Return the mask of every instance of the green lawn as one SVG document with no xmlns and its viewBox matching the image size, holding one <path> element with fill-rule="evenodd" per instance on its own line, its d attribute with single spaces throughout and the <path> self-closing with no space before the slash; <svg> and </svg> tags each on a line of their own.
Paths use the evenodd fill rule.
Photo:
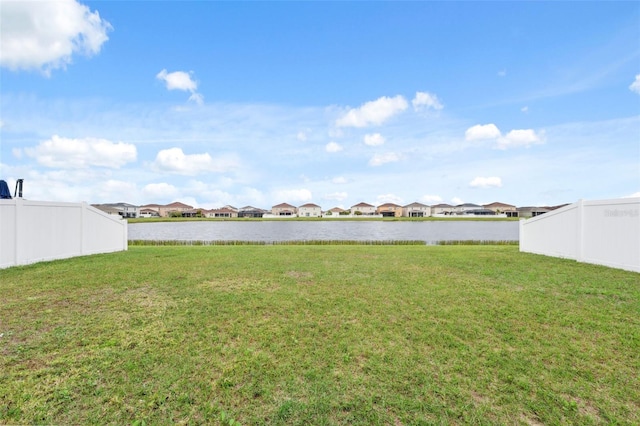
<svg viewBox="0 0 640 426">
<path fill-rule="evenodd" d="M 128 252 L 92 256 L 0 270 L 0 424 L 172 424 L 176 423 L 267 424 L 640 424 L 640 274 L 518 252 L 517 246 L 211 246 L 131 247 Z"/>
</svg>

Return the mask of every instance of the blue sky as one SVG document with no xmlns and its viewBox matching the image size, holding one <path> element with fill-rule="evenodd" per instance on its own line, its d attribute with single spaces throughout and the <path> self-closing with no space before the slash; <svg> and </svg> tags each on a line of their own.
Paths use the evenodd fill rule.
<svg viewBox="0 0 640 426">
<path fill-rule="evenodd" d="M 264 208 L 283 202 L 299 205 L 312 201 L 325 209 L 365 202 L 481 204 L 499 201 L 517 205 L 554 205 L 582 200 L 640 196 L 640 5 L 636 2 L 319 2 L 101 1 L 15 2 L 0 0 L 0 176 L 13 188 L 16 178 L 24 178 L 26 199 L 93 202 L 168 203 L 176 200 L 204 208 L 253 205 Z"/>
</svg>

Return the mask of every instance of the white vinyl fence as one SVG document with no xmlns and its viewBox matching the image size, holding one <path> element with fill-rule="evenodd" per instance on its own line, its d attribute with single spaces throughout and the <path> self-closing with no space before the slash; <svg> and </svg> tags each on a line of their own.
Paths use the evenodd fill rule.
<svg viewBox="0 0 640 426">
<path fill-rule="evenodd" d="M 67 203 L 34 201 L 18 199 L 0 200 L 0 268 L 4 268 L 49 260 L 66 258 L 78 256 L 127 250 L 127 222 L 118 216 L 111 216 L 84 203 Z"/>
<path fill-rule="evenodd" d="M 527 220 L 520 220 L 520 251 L 572 259 L 582 262 L 597 264 L 633 271 L 640 272 L 640 198 L 625 198 L 611 200 L 581 201 Z"/>
</svg>

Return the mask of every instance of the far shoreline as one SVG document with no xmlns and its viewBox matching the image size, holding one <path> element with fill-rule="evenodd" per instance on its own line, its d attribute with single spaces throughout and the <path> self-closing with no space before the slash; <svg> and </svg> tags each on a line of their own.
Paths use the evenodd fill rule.
<svg viewBox="0 0 640 426">
<path fill-rule="evenodd" d="M 145 223 L 172 222 L 188 222 L 197 221 L 220 222 L 245 222 L 268 221 L 275 221 L 279 222 L 286 221 L 308 221 L 312 222 L 325 221 L 350 221 L 354 222 L 369 221 L 394 222 L 398 221 L 417 222 L 442 221 L 487 221 L 491 222 L 500 221 L 517 221 L 521 218 L 516 217 L 512 218 L 504 217 L 431 217 L 412 218 L 408 217 L 364 217 L 360 218 L 350 217 L 339 218 L 319 217 L 297 217 L 275 218 L 220 218 L 186 217 L 162 217 L 140 218 L 126 218 L 127 222 L 132 224 Z"/>
</svg>

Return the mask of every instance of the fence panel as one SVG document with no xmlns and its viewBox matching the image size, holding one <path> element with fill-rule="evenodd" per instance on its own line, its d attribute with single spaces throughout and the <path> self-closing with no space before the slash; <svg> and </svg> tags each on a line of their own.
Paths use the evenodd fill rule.
<svg viewBox="0 0 640 426">
<path fill-rule="evenodd" d="M 520 221 L 520 251 L 573 259 L 582 262 L 604 265 L 632 271 L 640 272 L 640 198 L 627 198 L 611 200 L 581 201 L 534 218 Z"/>
<path fill-rule="evenodd" d="M 127 250 L 127 221 L 112 217 L 84 203 L 69 203 L 49 202 L 15 199 L 0 201 L 0 268 L 90 254 Z"/>
<path fill-rule="evenodd" d="M 596 263 L 624 269 L 630 269 L 640 272 L 640 198 L 634 202 L 628 199 L 584 202 L 582 247 L 581 262 Z"/>
</svg>

